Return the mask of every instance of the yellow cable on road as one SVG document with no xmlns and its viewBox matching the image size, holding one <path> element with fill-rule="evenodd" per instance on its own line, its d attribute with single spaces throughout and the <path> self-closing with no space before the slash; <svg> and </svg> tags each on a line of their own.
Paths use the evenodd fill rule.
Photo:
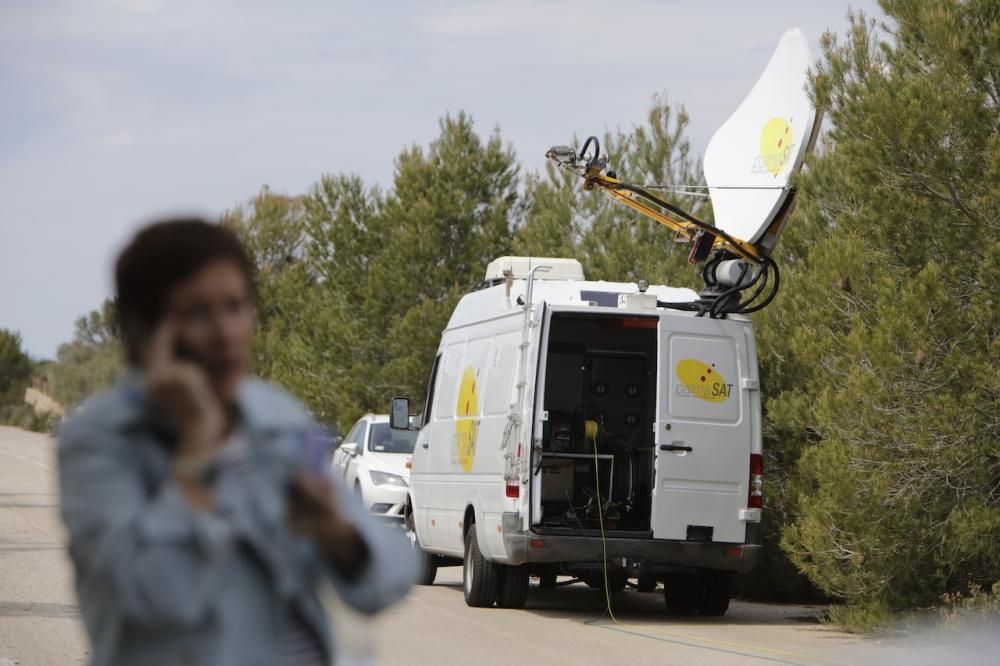
<svg viewBox="0 0 1000 666">
<path fill-rule="evenodd" d="M 757 652 L 834 666 L 848 666 L 843 663 L 776 649 L 735 642 L 704 638 L 693 635 L 634 625 L 619 621 L 613 613 L 608 580 L 608 569 L 606 537 L 603 521 L 603 506 L 600 493 L 599 456 L 597 441 L 599 430 L 599 422 L 587 419 L 585 423 L 585 437 L 593 443 L 595 467 L 595 487 L 603 557 L 603 573 L 606 610 L 613 624 L 625 628 L 633 629 L 633 632 L 604 625 L 602 628 L 623 631 L 628 634 L 649 637 L 645 632 L 651 632 L 675 639 L 705 643 L 737 650 Z M 595 620 L 584 623 L 596 626 Z"/>
<path fill-rule="evenodd" d="M 611 603 L 607 572 L 608 568 L 607 557 L 606 537 L 603 522 L 603 508 L 599 488 L 600 483 L 599 472 L 599 457 L 597 443 L 597 437 L 599 429 L 599 422 L 592 420 L 585 420 L 585 435 L 593 442 L 595 467 L 595 491 L 596 495 L 603 556 L 603 574 L 607 611 L 613 622 L 618 622 L 613 613 Z"/>
<path fill-rule="evenodd" d="M 811 664 L 823 664 L 831 666 L 849 666 L 849 664 L 801 654 L 746 644 L 702 638 L 697 636 L 653 629 L 647 631 L 654 633 L 661 634 L 665 637 L 652 636 L 643 628 L 618 621 L 613 624 L 589 625 L 634 636 L 684 645 L 689 647 L 720 651 L 731 654 L 767 660 L 776 661 L 794 666 L 807 666 Z M 710 645 L 700 645 L 697 643 L 711 643 L 718 647 Z M 797 661 L 788 661 L 793 658 Z"/>
</svg>

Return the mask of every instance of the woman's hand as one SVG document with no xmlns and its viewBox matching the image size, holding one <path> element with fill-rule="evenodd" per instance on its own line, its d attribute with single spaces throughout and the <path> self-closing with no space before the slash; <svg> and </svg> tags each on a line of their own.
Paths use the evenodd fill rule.
<svg viewBox="0 0 1000 666">
<path fill-rule="evenodd" d="M 213 392 L 206 373 L 193 362 L 178 359 L 176 355 L 176 339 L 173 326 L 169 320 L 162 323 L 150 342 L 146 355 L 145 378 L 150 398 L 172 418 L 178 429 L 179 438 L 177 454 L 183 457 L 193 457 L 213 453 L 221 444 L 226 427 L 225 410 Z"/>
<path fill-rule="evenodd" d="M 368 561 L 368 549 L 356 530 L 344 517 L 335 503 L 331 481 L 309 474 L 300 474 L 294 479 L 290 494 L 289 509 L 290 526 L 295 531 L 314 540 L 341 575 L 349 579 L 358 575 Z"/>
<path fill-rule="evenodd" d="M 223 444 L 226 427 L 225 411 L 212 390 L 205 372 L 194 363 L 176 358 L 175 335 L 171 322 L 165 321 L 155 333 L 147 349 L 145 361 L 145 379 L 149 396 L 174 422 L 178 430 L 178 442 L 173 464 L 173 476 L 190 506 L 198 510 L 209 510 L 213 504 L 212 495 L 196 472 L 212 459 L 215 453 Z"/>
</svg>

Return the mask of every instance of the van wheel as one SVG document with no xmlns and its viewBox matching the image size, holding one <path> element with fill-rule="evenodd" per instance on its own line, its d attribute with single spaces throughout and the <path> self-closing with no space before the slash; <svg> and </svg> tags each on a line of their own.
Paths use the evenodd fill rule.
<svg viewBox="0 0 1000 666">
<path fill-rule="evenodd" d="M 702 580 L 704 592 L 699 608 L 700 614 L 708 616 L 721 616 L 725 614 L 730 603 L 732 574 L 718 572 L 708 572 L 703 575 Z"/>
<path fill-rule="evenodd" d="M 695 574 L 673 574 L 668 576 L 665 582 L 664 594 L 666 606 L 669 612 L 682 615 L 694 614 L 701 605 L 703 594 L 703 588 L 700 578 Z"/>
<path fill-rule="evenodd" d="M 498 566 L 498 587 L 496 601 L 497 606 L 501 608 L 522 608 L 526 602 L 529 586 L 529 577 L 526 564 L 516 566 Z"/>
<path fill-rule="evenodd" d="M 420 569 L 417 584 L 426 586 L 433 585 L 436 578 L 436 574 L 438 569 L 438 560 L 437 556 L 419 550 L 420 564 Z"/>
<path fill-rule="evenodd" d="M 420 585 L 432 585 L 435 580 L 438 567 L 438 556 L 428 553 L 422 549 L 418 541 L 413 521 L 412 512 L 407 514 L 405 526 L 406 530 L 406 535 L 417 558 L 419 563 L 419 569 L 417 583 Z"/>
<path fill-rule="evenodd" d="M 497 596 L 497 566 L 484 558 L 478 546 L 476 531 L 474 525 L 469 528 L 465 538 L 463 565 L 463 587 L 465 599 L 468 606 L 475 607 L 492 607 Z"/>
</svg>

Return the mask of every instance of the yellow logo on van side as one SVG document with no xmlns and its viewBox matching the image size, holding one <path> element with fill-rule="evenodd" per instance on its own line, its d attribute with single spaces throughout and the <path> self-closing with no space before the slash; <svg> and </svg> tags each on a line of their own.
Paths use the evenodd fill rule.
<svg viewBox="0 0 1000 666">
<path fill-rule="evenodd" d="M 682 359 L 677 364 L 675 370 L 676 375 L 679 381 L 675 389 L 675 394 L 682 397 L 692 397 L 713 403 L 723 402 L 731 396 L 733 385 L 726 382 L 725 378 L 719 373 L 714 364 L 709 364 L 699 360 L 691 359 Z"/>
<path fill-rule="evenodd" d="M 463 470 L 467 472 L 472 470 L 475 453 L 478 425 L 478 415 L 479 411 L 477 387 L 477 374 L 472 367 L 467 367 L 463 374 L 458 393 L 455 424 L 456 432 L 456 442 L 458 459 Z"/>
</svg>

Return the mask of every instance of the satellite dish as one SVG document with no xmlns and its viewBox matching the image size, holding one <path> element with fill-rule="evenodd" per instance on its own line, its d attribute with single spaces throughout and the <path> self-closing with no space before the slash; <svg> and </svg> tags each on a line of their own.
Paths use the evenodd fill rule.
<svg viewBox="0 0 1000 666">
<path fill-rule="evenodd" d="M 766 255 L 773 248 L 792 203 L 793 194 L 788 186 L 791 176 L 797 172 L 815 140 L 820 124 L 820 117 L 807 94 L 808 68 L 812 61 L 807 39 L 799 29 L 790 29 L 784 33 L 765 70 L 744 101 L 712 137 L 704 157 L 704 171 L 714 211 L 715 225 L 730 235 L 755 245 Z"/>
</svg>

